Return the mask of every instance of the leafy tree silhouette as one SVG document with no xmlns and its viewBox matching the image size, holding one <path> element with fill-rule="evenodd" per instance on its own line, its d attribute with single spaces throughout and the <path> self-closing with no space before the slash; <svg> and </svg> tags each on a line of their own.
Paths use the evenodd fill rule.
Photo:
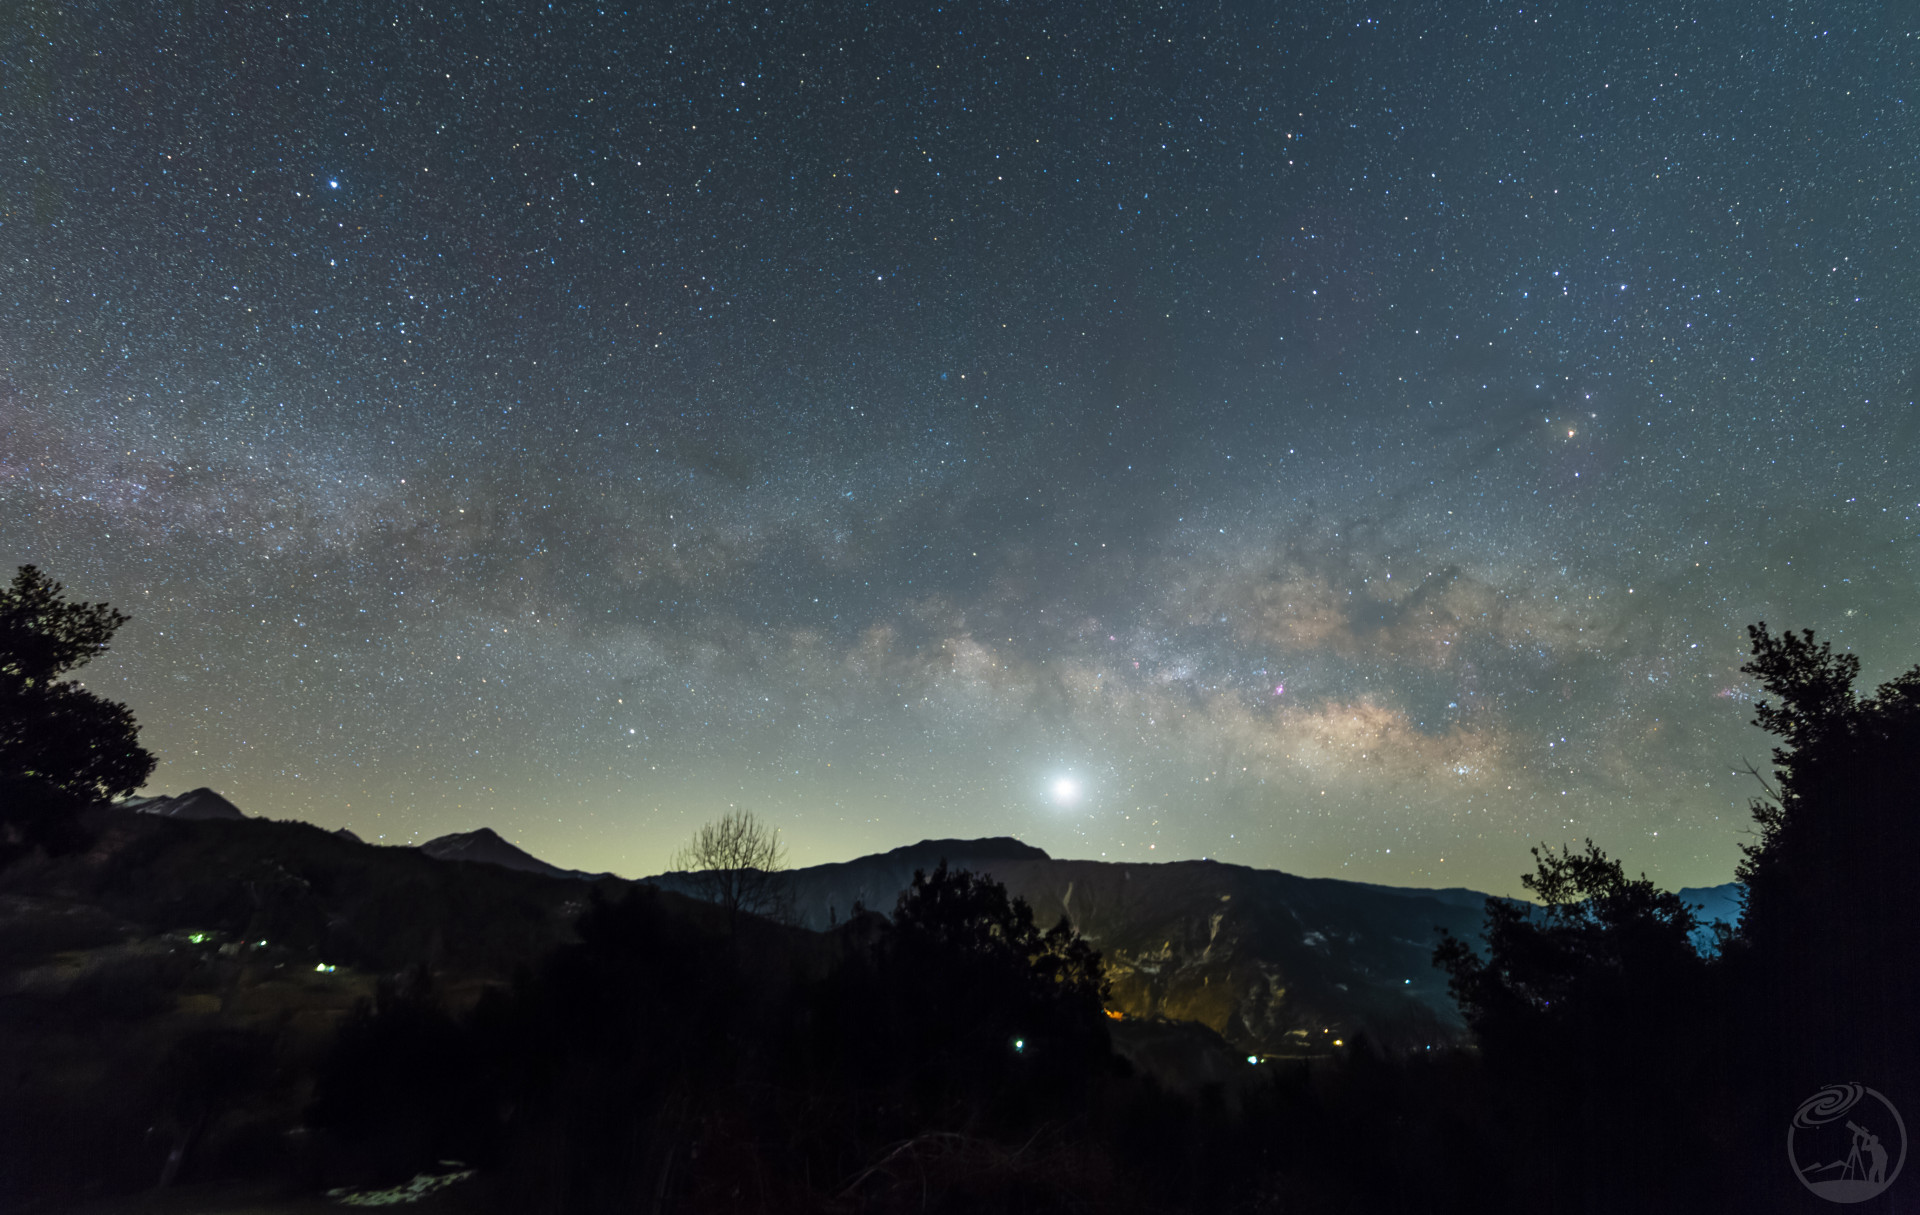
<svg viewBox="0 0 1920 1215">
<path fill-rule="evenodd" d="M 1920 665 L 1862 697 L 1854 691 L 1861 661 L 1804 631 L 1772 635 L 1763 621 L 1749 628 L 1752 658 L 1742 669 L 1759 681 L 1767 695 L 1757 703 L 1754 723 L 1781 740 L 1771 751 L 1777 783 L 1750 804 L 1757 829 L 1737 873 L 1747 890 L 1733 958 L 1748 985 L 1748 1006 L 1757 1013 L 1756 1041 L 1775 1045 L 1766 1055 L 1780 1066 L 1783 1094 L 1828 1083 L 1825 1076 L 1874 1077 L 1886 1091 L 1920 1091 L 1920 1066 L 1911 1029 L 1912 1010 L 1920 999 L 1920 735 Z"/>
<path fill-rule="evenodd" d="M 1099 953 L 1074 930 L 1067 915 L 1046 931 L 1038 929 L 1030 906 L 1022 899 L 1010 896 L 1002 883 L 967 870 L 950 871 L 943 859 L 932 874 L 917 870 L 909 888 L 900 895 L 893 918 L 897 949 L 928 952 L 946 961 L 964 957 L 1017 978 L 1035 999 L 1075 1011 L 1097 1015 L 1107 992 Z"/>
<path fill-rule="evenodd" d="M 1015 1124 L 1079 1091 L 1109 1057 L 1109 1036 L 1102 1008 L 1107 992 L 1100 954 L 1063 917 L 1049 930 L 1038 928 L 1030 906 L 988 876 L 948 868 L 944 860 L 931 874 L 919 870 L 899 899 L 883 949 L 878 976 L 890 1014 L 885 1018 L 923 1104 L 957 1099 Z"/>
<path fill-rule="evenodd" d="M 1742 669 L 1763 687 L 1753 723 L 1775 736 L 1774 779 L 1750 805 L 1756 829 L 1736 873 L 1745 889 L 1741 923 L 1721 936 L 1717 958 L 1700 957 L 1687 942 L 1697 923 L 1679 897 L 1627 876 L 1589 840 L 1584 853 L 1534 851 L 1537 871 L 1522 880 L 1541 905 L 1489 900 L 1484 959 L 1465 943 L 1445 936 L 1434 954 L 1482 1048 L 1510 1154 L 1526 1162 L 1521 1188 L 1549 1209 L 1594 1209 L 1631 1203 L 1639 1209 L 1750 1210 L 1776 1207 L 1780 1125 L 1802 1098 L 1837 1077 L 1856 1078 L 1892 1095 L 1920 1091 L 1920 1055 L 1911 1032 L 1911 1013 L 1920 997 L 1920 666 L 1862 696 L 1855 689 L 1861 661 L 1804 631 L 1774 635 L 1762 621 L 1748 629 L 1752 656 Z"/>
<path fill-rule="evenodd" d="M 1713 1106 L 1695 1095 L 1718 1090 L 1717 1053 L 1707 1049 L 1718 973 L 1691 941 L 1698 924 L 1692 907 L 1644 877 L 1628 879 L 1621 864 L 1588 840 L 1583 851 L 1532 849 L 1537 868 L 1521 881 L 1540 903 L 1488 899 L 1484 960 L 1466 943 L 1444 932 L 1433 959 L 1450 974 L 1449 986 L 1480 1046 L 1496 1092 L 1520 1191 L 1540 1194 L 1538 1210 L 1598 1209 L 1645 1203 L 1653 1193 L 1698 1203 L 1706 1173 L 1700 1166 Z M 1668 1091 L 1690 1095 L 1656 1119 L 1646 1117 L 1647 1094 Z"/>
<path fill-rule="evenodd" d="M 1489 956 L 1483 961 L 1468 944 L 1444 932 L 1434 960 L 1450 974 L 1449 986 L 1470 1027 L 1495 1056 L 1524 1044 L 1537 1047 L 1553 1037 L 1590 1032 L 1596 1020 L 1629 1016 L 1638 1021 L 1664 1003 L 1657 993 L 1697 979 L 1707 965 L 1690 938 L 1699 925 L 1693 910 L 1677 894 L 1660 890 L 1643 875 L 1636 881 L 1589 839 L 1583 852 L 1532 849 L 1537 869 L 1520 880 L 1540 903 L 1489 898 L 1484 936 Z"/>
<path fill-rule="evenodd" d="M 106 651 L 111 637 L 130 618 L 104 604 L 65 602 L 61 585 L 25 564 L 0 594 L 0 864 L 38 845 L 57 852 L 79 845 L 73 812 L 91 801 L 130 793 L 144 782 L 155 766 L 156 758 L 137 743 L 137 726 L 129 709 L 62 678 Z"/>
</svg>

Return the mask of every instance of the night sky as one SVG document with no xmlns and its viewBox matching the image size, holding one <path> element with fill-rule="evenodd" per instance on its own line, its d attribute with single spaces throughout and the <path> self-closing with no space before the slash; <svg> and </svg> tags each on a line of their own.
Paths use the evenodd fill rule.
<svg viewBox="0 0 1920 1215">
<path fill-rule="evenodd" d="M 253 814 L 304 819 L 393 843 L 487 825 L 556 864 L 654 873 L 697 824 L 735 805 L 763 813 L 805 864 L 940 836 L 1016 835 L 1063 857 L 1221 860 L 1386 883 L 1515 890 L 1529 843 L 1595 842 L 1669 886 L 1729 881 L 1766 748 L 1740 667 L 1748 622 L 1819 629 L 1884 680 L 1920 660 L 1920 120 L 1920 19 L 1892 4 L 992 4 L 964 3 L 220 5 L 8 4 L 0 62 L 0 563 L 28 563 L 135 616 L 87 682 L 136 710 L 162 792 L 210 784 Z"/>
</svg>

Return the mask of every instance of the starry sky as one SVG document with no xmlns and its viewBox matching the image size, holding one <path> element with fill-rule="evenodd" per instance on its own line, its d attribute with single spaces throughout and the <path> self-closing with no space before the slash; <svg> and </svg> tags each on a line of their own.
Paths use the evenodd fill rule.
<svg viewBox="0 0 1920 1215">
<path fill-rule="evenodd" d="M 189 3 L 13 3 L 0 23 L 0 563 L 28 563 L 135 616 L 88 685 L 132 705 L 160 762 L 151 791 L 213 785 L 246 809 L 399 843 L 486 824 L 556 864 L 649 874 L 707 817 L 747 806 L 780 827 L 796 863 L 835 860 L 932 836 L 1016 835 L 1063 857 L 1220 860 L 1378 882 L 1515 891 L 1529 843 L 1593 840 L 1669 886 L 1729 881 L 1768 739 L 1752 726 L 1743 626 L 1815 627 L 1886 679 L 1920 660 L 1920 264 L 1920 19 L 1886 4 L 976 3 Z"/>
</svg>

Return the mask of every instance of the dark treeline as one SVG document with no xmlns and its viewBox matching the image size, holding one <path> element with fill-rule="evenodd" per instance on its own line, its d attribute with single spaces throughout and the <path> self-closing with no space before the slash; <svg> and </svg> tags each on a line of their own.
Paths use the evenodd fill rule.
<svg viewBox="0 0 1920 1215">
<path fill-rule="evenodd" d="M 1027 907 L 990 879 L 944 867 L 918 875 L 890 919 L 865 912 L 813 945 L 775 924 L 748 920 L 729 941 L 723 918 L 688 915 L 675 899 L 646 887 L 589 908 L 579 938 L 459 1018 L 444 1011 L 424 975 L 391 984 L 344 1028 L 321 1074 L 309 1120 L 327 1136 L 326 1184 L 390 1182 L 451 1159 L 479 1166 L 487 1193 L 505 1209 L 572 1211 L 1189 1211 L 1366 1209 L 1480 1210 L 1476 1180 L 1460 1169 L 1480 1157 L 1471 1123 L 1474 1064 L 1460 1055 L 1390 1063 L 1362 1047 L 1341 1065 L 1263 1064 L 1261 1083 L 1179 1096 L 1137 1075 L 1110 1050 L 1098 955 L 1064 923 L 1041 932 Z"/>
<path fill-rule="evenodd" d="M 1787 1129 L 1799 1104 L 1828 1085 L 1860 1083 L 1912 1111 L 1920 1107 L 1920 1061 L 1914 1012 L 1920 973 L 1920 905 L 1915 879 L 1920 853 L 1920 666 L 1864 697 L 1854 691 L 1860 661 L 1803 632 L 1772 635 L 1763 623 L 1750 629 L 1751 660 L 1742 668 L 1763 686 L 1755 723 L 1775 736 L 1774 778 L 1752 802 L 1755 829 L 1738 870 L 1746 895 L 1740 922 L 1707 957 L 1689 945 L 1698 923 L 1679 897 L 1633 879 L 1589 842 L 1584 851 L 1536 852 L 1536 871 L 1524 879 L 1538 906 L 1490 902 L 1483 956 L 1463 941 L 1446 940 L 1436 952 L 1479 1046 L 1486 1116 L 1501 1148 L 1509 1205 L 1537 1210 L 1771 1211 L 1821 1209 L 1826 1204 L 1802 1188 L 1787 1164 Z"/>
</svg>

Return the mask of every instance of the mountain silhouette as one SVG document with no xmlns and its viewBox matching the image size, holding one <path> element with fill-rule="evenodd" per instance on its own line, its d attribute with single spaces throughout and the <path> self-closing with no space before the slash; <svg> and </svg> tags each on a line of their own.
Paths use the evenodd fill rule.
<svg viewBox="0 0 1920 1215">
<path fill-rule="evenodd" d="M 477 830 L 440 836 L 419 846 L 419 851 L 437 860 L 485 863 L 515 870 L 559 878 L 594 881 L 610 875 L 561 868 L 539 859 L 505 840 L 490 828 L 481 827 Z"/>
<path fill-rule="evenodd" d="M 1736 926 L 1741 918 L 1745 888 L 1741 883 L 1733 882 L 1715 886 L 1683 888 L 1676 892 L 1695 912 L 1701 926 L 1692 935 L 1693 944 L 1703 952 L 1714 952 L 1718 947 L 1712 926 L 1716 921 Z"/>
<path fill-rule="evenodd" d="M 779 918 L 820 933 L 864 910 L 888 915 L 917 872 L 942 863 L 989 875 L 1028 902 L 1044 926 L 1064 915 L 1103 953 L 1111 990 L 1110 1010 L 1130 1020 L 1198 1022 L 1244 1053 L 1311 1056 L 1360 1034 L 1390 1049 L 1415 1050 L 1459 1040 L 1463 1023 L 1431 954 L 1440 931 L 1477 941 L 1488 895 L 1472 890 L 1402 888 L 1299 875 L 1208 860 L 1143 863 L 1057 859 L 1015 838 L 931 839 L 859 858 L 785 871 L 778 886 Z M 243 879 L 256 903 L 269 888 L 303 918 L 340 925 L 313 938 L 346 955 L 346 936 L 363 916 L 344 907 L 320 907 L 282 849 L 297 839 L 299 853 L 319 846 L 292 825 L 247 818 L 226 799 L 204 788 L 170 798 L 137 799 L 121 807 L 158 818 L 236 820 L 229 882 Z M 328 864 L 368 870 L 352 883 L 370 896 L 393 866 L 374 857 L 405 852 L 440 863 L 465 862 L 558 883 L 551 896 L 570 906 L 583 896 L 560 892 L 609 878 L 547 863 L 484 828 L 437 837 L 416 848 L 382 849 L 336 833 L 327 836 L 341 852 Z M 1711 919 L 1737 916 L 1737 885 L 1687 891 Z M 699 890 L 686 873 L 665 873 L 646 880 L 657 887 L 698 898 Z M 453 936 L 454 926 L 419 925 L 417 931 Z M 223 876 L 206 872 L 209 900 Z M 449 890 L 473 883 L 448 873 Z"/>
<path fill-rule="evenodd" d="M 200 787 L 181 794 L 130 798 L 118 803 L 123 809 L 130 809 L 143 814 L 182 819 L 243 819 L 248 817 L 230 801 L 210 788 Z"/>
</svg>

